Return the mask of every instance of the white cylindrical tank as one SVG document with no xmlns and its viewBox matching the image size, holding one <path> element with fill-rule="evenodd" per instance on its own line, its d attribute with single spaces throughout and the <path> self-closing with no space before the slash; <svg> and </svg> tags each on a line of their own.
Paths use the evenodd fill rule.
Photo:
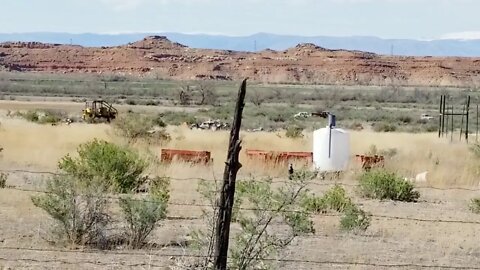
<svg viewBox="0 0 480 270">
<path fill-rule="evenodd" d="M 314 131 L 313 136 L 313 160 L 315 168 L 320 171 L 333 172 L 345 171 L 347 169 L 350 157 L 350 144 L 349 135 L 345 130 L 327 126 L 328 127 Z"/>
</svg>

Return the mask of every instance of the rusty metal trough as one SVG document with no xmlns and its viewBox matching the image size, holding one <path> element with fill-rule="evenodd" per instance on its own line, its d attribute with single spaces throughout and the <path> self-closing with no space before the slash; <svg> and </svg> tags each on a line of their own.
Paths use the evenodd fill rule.
<svg viewBox="0 0 480 270">
<path fill-rule="evenodd" d="M 161 149 L 161 161 L 166 163 L 170 163 L 174 161 L 174 160 L 186 162 L 196 164 L 200 164 L 207 165 L 212 161 L 211 157 L 211 153 L 208 151 L 196 151 L 186 150 L 166 149 Z"/>
</svg>

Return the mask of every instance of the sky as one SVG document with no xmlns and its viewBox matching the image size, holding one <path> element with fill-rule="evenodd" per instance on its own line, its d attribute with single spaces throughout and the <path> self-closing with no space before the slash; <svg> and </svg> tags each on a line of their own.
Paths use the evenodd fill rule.
<svg viewBox="0 0 480 270">
<path fill-rule="evenodd" d="M 218 34 L 241 36 L 262 32 L 280 34 L 312 36 L 375 36 L 385 38 L 433 39 L 446 38 L 480 38 L 480 0 L 0 0 L 0 33 L 45 32 L 90 33 L 115 33 L 172 32 Z"/>
</svg>

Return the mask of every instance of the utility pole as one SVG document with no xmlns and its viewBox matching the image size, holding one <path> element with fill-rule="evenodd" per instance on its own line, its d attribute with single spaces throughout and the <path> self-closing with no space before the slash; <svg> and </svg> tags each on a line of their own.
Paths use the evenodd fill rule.
<svg viewBox="0 0 480 270">
<path fill-rule="evenodd" d="M 242 166 L 239 162 L 239 153 L 241 149 L 241 142 L 239 138 L 239 134 L 241 126 L 243 110 L 245 105 L 246 85 L 247 79 L 244 79 L 239 90 L 230 137 L 227 159 L 225 167 L 221 192 L 217 207 L 219 208 L 218 213 L 215 231 L 214 252 L 214 266 L 215 270 L 227 270 L 227 261 L 229 241 L 230 226 L 234 201 L 236 177 L 238 171 Z"/>
</svg>

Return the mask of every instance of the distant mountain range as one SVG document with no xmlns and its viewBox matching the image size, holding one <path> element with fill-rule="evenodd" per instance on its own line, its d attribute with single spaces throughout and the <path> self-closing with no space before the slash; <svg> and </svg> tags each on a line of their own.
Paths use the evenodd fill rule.
<svg viewBox="0 0 480 270">
<path fill-rule="evenodd" d="M 480 40 L 462 40 L 446 39 L 426 41 L 403 39 L 383 39 L 375 37 L 364 37 L 360 36 L 342 37 L 317 36 L 313 37 L 260 33 L 248 36 L 239 37 L 218 35 L 172 33 L 143 33 L 121 34 L 81 34 L 59 33 L 37 32 L 33 33 L 24 33 L 0 34 L 0 42 L 13 41 L 34 41 L 46 43 L 73 44 L 90 47 L 117 46 L 136 41 L 151 35 L 162 35 L 167 37 L 171 40 L 195 48 L 216 49 L 242 51 L 260 51 L 265 49 L 284 50 L 300 43 L 312 43 L 328 49 L 337 49 L 356 50 L 372 52 L 379 54 L 390 55 L 417 56 L 451 56 L 476 57 L 480 56 Z"/>
</svg>

